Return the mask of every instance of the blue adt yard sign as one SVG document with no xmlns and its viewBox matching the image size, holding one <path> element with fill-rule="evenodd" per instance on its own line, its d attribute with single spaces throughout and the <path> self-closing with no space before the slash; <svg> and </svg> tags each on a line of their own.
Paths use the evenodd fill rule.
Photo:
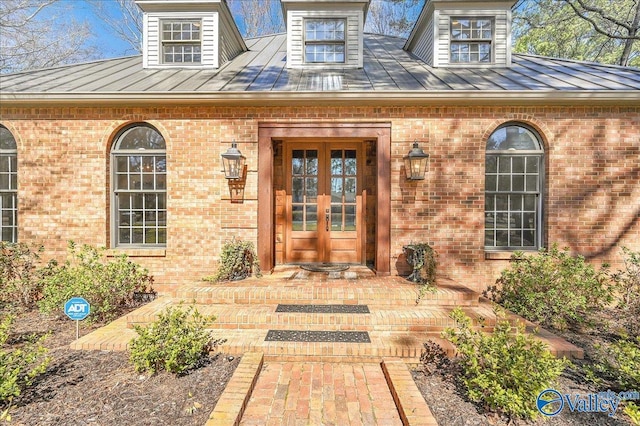
<svg viewBox="0 0 640 426">
<path fill-rule="evenodd" d="M 73 297 L 66 302 L 64 308 L 64 312 L 70 319 L 75 320 L 83 320 L 89 315 L 90 311 L 90 305 L 84 298 L 80 297 Z"/>
<path fill-rule="evenodd" d="M 79 321 L 85 319 L 89 315 L 90 311 L 90 305 L 84 298 L 80 297 L 73 297 L 66 302 L 64 307 L 64 311 L 67 316 L 71 319 L 76 321 L 76 339 L 80 338 L 79 337 Z"/>
</svg>

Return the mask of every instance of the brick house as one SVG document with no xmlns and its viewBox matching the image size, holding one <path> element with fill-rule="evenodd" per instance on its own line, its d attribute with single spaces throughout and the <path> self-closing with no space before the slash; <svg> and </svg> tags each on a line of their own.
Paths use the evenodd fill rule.
<svg viewBox="0 0 640 426">
<path fill-rule="evenodd" d="M 109 247 L 109 253 L 126 253 L 151 270 L 159 290 L 170 291 L 185 282 L 213 273 L 222 243 L 236 237 L 255 242 L 263 270 L 294 262 L 342 262 L 367 264 L 380 276 L 407 272 L 401 247 L 412 242 L 429 242 L 439 253 L 439 272 L 477 290 L 491 284 L 514 250 L 534 250 L 555 243 L 596 261 L 620 262 L 620 247 L 640 248 L 640 69 L 511 54 L 511 0 L 487 2 L 472 0 L 427 1 L 408 40 L 363 33 L 369 0 L 281 0 L 288 32 L 243 41 L 224 0 L 137 0 L 144 13 L 143 55 L 9 74 L 0 76 L 0 175 L 3 240 L 42 243 L 48 250 L 44 257 L 64 257 L 67 240 Z M 226 178 L 222 157 L 234 142 L 246 161 L 235 180 Z M 405 160 L 415 143 L 429 157 L 415 171 Z"/>
</svg>

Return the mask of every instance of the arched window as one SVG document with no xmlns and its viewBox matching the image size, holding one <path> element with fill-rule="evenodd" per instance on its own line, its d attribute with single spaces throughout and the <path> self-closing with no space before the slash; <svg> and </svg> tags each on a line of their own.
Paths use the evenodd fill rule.
<svg viewBox="0 0 640 426">
<path fill-rule="evenodd" d="M 161 247 L 166 246 L 166 149 L 165 140 L 155 128 L 146 124 L 138 124 L 126 128 L 118 134 L 112 148 L 113 192 L 113 245 L 120 247 L 126 246 Z"/>
<path fill-rule="evenodd" d="M 1 237 L 2 241 L 11 242 L 17 242 L 17 218 L 18 214 L 17 207 L 17 145 L 14 137 L 6 127 L 0 125 L 0 189 Z"/>
<path fill-rule="evenodd" d="M 485 192 L 485 248 L 491 250 L 519 250 L 538 249 L 542 243 L 542 200 L 544 177 L 543 147 L 539 135 L 532 129 L 522 124 L 508 123 L 497 129 L 489 138 L 486 145 Z"/>
</svg>

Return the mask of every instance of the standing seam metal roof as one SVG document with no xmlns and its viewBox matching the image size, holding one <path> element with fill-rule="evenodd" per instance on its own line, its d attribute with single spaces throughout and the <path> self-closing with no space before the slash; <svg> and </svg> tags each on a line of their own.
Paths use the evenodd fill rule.
<svg viewBox="0 0 640 426">
<path fill-rule="evenodd" d="M 106 93 L 131 94 L 221 92 L 380 92 L 505 91 L 560 91 L 640 91 L 640 69 L 515 54 L 510 68 L 433 68 L 403 49 L 404 39 L 381 35 L 364 34 L 364 67 L 360 69 L 286 69 L 286 33 L 245 40 L 249 50 L 215 70 L 189 69 L 142 69 L 142 56 L 128 57 L 0 75 L 0 92 L 6 97 L 9 93 L 18 98 L 21 94 L 73 93 L 94 94 Z"/>
</svg>

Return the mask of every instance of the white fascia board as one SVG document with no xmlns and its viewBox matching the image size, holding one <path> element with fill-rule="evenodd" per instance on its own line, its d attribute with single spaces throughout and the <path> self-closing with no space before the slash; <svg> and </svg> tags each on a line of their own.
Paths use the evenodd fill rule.
<svg viewBox="0 0 640 426">
<path fill-rule="evenodd" d="M 608 90 L 588 91 L 570 91 L 562 92 L 551 90 L 547 91 L 431 91 L 425 92 L 411 91 L 375 92 L 368 91 L 330 92 L 189 92 L 168 92 L 162 93 L 152 92 L 130 93 L 113 92 L 91 93 L 0 93 L 0 103 L 4 108 L 24 105 L 87 104 L 87 106 L 140 104 L 149 105 L 167 104 L 184 105 L 280 105 L 304 104 L 323 105 L 329 104 L 374 105 L 422 105 L 426 106 L 439 105 L 575 105 L 596 104 L 640 106 L 640 91 L 635 90 L 617 91 Z"/>
</svg>

